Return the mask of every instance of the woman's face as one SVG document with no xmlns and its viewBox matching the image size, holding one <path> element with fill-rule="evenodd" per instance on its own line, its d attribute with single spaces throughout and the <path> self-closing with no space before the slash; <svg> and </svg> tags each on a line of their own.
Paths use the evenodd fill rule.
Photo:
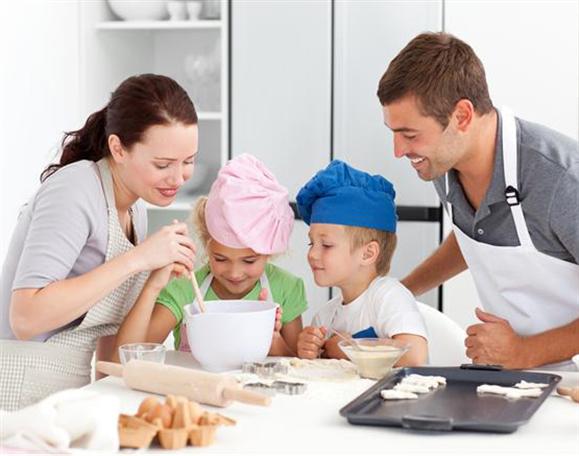
<svg viewBox="0 0 579 456">
<path fill-rule="evenodd" d="M 194 162 L 198 149 L 198 126 L 179 123 L 174 123 L 167 125 L 155 125 L 150 127 L 145 131 L 142 141 L 134 144 L 129 150 L 124 149 L 120 155 L 113 152 L 113 156 L 121 175 L 123 190 L 137 198 L 141 198 L 151 204 L 158 206 L 167 206 L 173 202 L 181 186 L 192 176 L 194 168 Z"/>
</svg>

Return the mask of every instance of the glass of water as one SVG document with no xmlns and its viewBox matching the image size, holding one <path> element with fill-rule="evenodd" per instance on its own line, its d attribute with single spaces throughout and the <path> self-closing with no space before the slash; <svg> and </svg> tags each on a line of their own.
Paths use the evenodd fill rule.
<svg viewBox="0 0 579 456">
<path fill-rule="evenodd" d="M 133 343 L 131 344 L 124 344 L 119 347 L 119 357 L 123 365 L 133 359 L 157 362 L 160 363 L 164 363 L 165 359 L 166 349 L 163 344 L 155 343 Z"/>
</svg>

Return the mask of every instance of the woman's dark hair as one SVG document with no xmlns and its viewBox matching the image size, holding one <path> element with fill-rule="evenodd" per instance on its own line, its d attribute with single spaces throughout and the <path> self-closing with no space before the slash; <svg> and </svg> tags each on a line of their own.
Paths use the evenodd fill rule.
<svg viewBox="0 0 579 456">
<path fill-rule="evenodd" d="M 112 94 L 109 103 L 102 109 L 90 115 L 81 129 L 75 131 L 65 132 L 62 142 L 62 152 L 59 163 L 49 165 L 42 173 L 40 178 L 42 182 L 63 166 L 82 160 L 97 161 L 110 154 L 108 146 L 108 137 L 112 134 L 117 135 L 125 148 L 129 148 L 141 140 L 145 131 L 150 127 L 156 125 L 168 125 L 172 123 L 181 123 L 185 125 L 197 124 L 198 120 L 195 108 L 191 100 L 183 88 L 171 78 L 165 76 L 152 74 L 144 74 L 127 78 Z"/>
</svg>

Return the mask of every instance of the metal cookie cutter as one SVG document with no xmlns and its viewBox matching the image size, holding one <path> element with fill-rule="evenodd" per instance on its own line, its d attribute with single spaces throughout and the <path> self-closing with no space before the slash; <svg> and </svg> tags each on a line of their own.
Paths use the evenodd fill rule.
<svg viewBox="0 0 579 456">
<path fill-rule="evenodd" d="M 276 393 L 291 395 L 296 395 L 303 394 L 306 389 L 306 384 L 302 383 L 298 383 L 282 381 L 274 381 L 270 385 L 263 383 L 258 382 L 256 383 L 249 383 L 243 386 L 245 387 L 243 388 L 262 393 L 269 395 L 273 395 Z"/>
<path fill-rule="evenodd" d="M 263 363 L 257 362 L 253 362 L 251 363 L 244 363 L 242 366 L 242 372 L 257 375 L 261 377 L 272 377 L 276 374 L 286 375 L 288 372 L 287 366 L 279 362 L 267 362 Z"/>
</svg>

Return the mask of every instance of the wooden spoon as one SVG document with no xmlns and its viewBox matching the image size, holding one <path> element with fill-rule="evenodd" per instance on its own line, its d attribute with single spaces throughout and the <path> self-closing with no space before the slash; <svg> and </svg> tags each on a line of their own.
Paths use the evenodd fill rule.
<svg viewBox="0 0 579 456">
<path fill-rule="evenodd" d="M 206 312 L 206 308 L 201 291 L 200 291 L 198 283 L 196 279 L 195 272 L 191 270 L 191 280 L 196 297 L 200 311 L 204 314 Z"/>
<path fill-rule="evenodd" d="M 579 404 L 579 387 L 572 388 L 570 387 L 558 387 L 557 389 L 557 393 L 563 396 L 569 396 L 574 402 L 578 402 Z"/>
<path fill-rule="evenodd" d="M 206 308 L 203 297 L 196 279 L 195 272 L 193 269 L 191 272 L 191 280 L 198 304 L 198 306 L 201 312 L 204 313 L 206 312 Z M 174 224 L 176 224 L 180 222 L 174 218 L 173 223 Z"/>
</svg>

